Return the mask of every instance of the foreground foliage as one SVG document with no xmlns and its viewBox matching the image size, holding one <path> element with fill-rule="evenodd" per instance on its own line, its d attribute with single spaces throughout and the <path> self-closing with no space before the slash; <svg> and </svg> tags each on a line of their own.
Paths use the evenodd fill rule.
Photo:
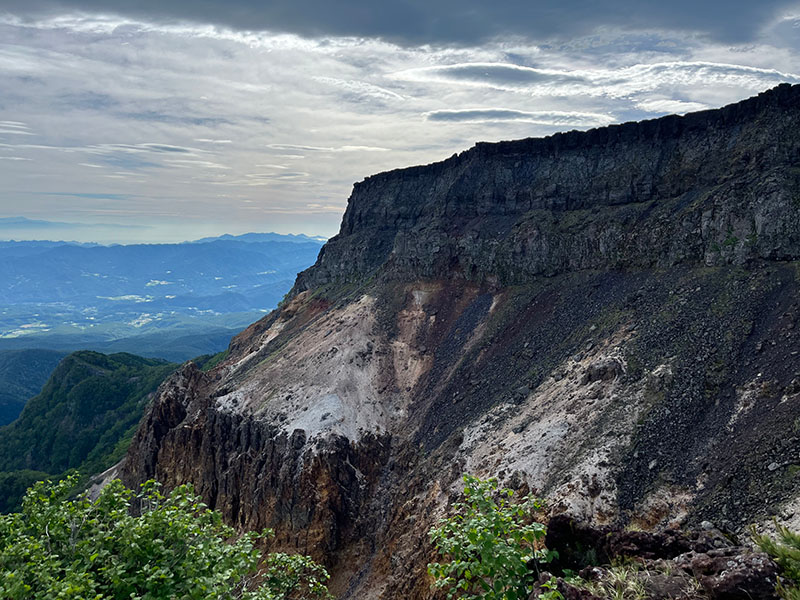
<svg viewBox="0 0 800 600">
<path fill-rule="evenodd" d="M 778 582 L 777 589 L 779 595 L 787 600 L 800 600 L 800 534 L 776 523 L 777 534 L 776 538 L 756 533 L 755 529 L 752 529 L 753 540 L 765 552 L 770 555 L 783 570 L 783 576 L 787 581 L 786 583 Z"/>
<path fill-rule="evenodd" d="M 72 477 L 58 483 L 42 482 L 36 484 L 26 493 L 21 513 L 0 516 L 0 596 L 5 600 L 75 598 L 98 600 L 113 599 L 260 600 L 315 599 L 329 598 L 325 584 L 328 573 L 308 557 L 278 553 L 262 557 L 254 543 L 265 534 L 248 533 L 231 543 L 235 531 L 222 523 L 220 514 L 207 508 L 188 486 L 181 486 L 166 497 L 155 482 L 146 482 L 137 496 L 116 480 L 105 487 L 94 502 L 84 495 L 72 500 L 66 498 L 77 481 Z"/>
<path fill-rule="evenodd" d="M 533 588 L 535 576 L 528 566 L 531 561 L 548 562 L 551 557 L 547 551 L 538 547 L 545 534 L 545 526 L 533 520 L 533 514 L 543 508 L 541 500 L 528 496 L 515 503 L 511 502 L 513 490 L 499 489 L 496 479 L 482 480 L 470 475 L 464 475 L 464 501 L 453 504 L 455 514 L 430 531 L 430 537 L 445 560 L 428 564 L 428 571 L 435 579 L 435 587 L 447 590 L 447 597 L 468 600 L 527 600 Z"/>
</svg>

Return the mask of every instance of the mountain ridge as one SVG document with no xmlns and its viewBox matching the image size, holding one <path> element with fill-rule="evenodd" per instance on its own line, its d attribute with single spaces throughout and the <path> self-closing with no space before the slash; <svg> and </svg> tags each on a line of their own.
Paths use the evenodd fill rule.
<svg viewBox="0 0 800 600">
<path fill-rule="evenodd" d="M 798 146 L 794 130 L 800 126 L 796 108 L 800 100 L 800 86 L 785 85 L 722 109 L 526 140 L 481 145 L 437 164 L 386 172 L 355 184 L 339 233 L 326 243 L 315 265 L 301 274 L 294 287 L 300 292 L 332 281 L 365 278 L 389 260 L 397 273 L 435 277 L 456 272 L 466 279 L 496 278 L 502 286 L 568 270 L 592 268 L 648 268 L 686 261 L 712 264 L 796 255 L 800 246 L 800 231 L 795 227 L 800 186 L 800 174 L 796 169 Z M 659 224 L 655 232 L 635 228 L 639 220 Z M 744 193 L 773 196 L 755 205 Z M 675 213 L 692 226 L 667 222 Z M 595 224 L 594 212 L 605 210 Z"/>
<path fill-rule="evenodd" d="M 207 373 L 188 363 L 163 385 L 140 425 L 120 472 L 130 485 L 155 476 L 169 487 L 188 481 L 232 523 L 243 529 L 274 528 L 277 546 L 308 552 L 331 568 L 333 590 L 340 599 L 427 600 L 434 597 L 424 572 L 432 551 L 425 534 L 459 494 L 462 472 L 498 477 L 503 485 L 548 497 L 551 512 L 595 523 L 648 529 L 678 527 L 710 520 L 732 535 L 773 516 L 797 529 L 800 522 L 800 436 L 794 424 L 800 421 L 800 155 L 800 86 L 781 86 L 754 99 L 715 111 L 552 137 L 551 141 L 485 146 L 435 165 L 385 173 L 355 185 L 339 234 L 325 244 L 314 266 L 300 274 L 282 306 L 234 337 L 226 357 Z M 672 138 L 640 138 L 636 131 L 667 132 Z M 536 154 L 539 145 L 559 151 L 549 158 Z"/>
<path fill-rule="evenodd" d="M 711 124 L 729 125 L 746 119 L 765 107 L 779 107 L 796 108 L 796 104 L 800 99 L 800 84 L 783 83 L 752 97 L 718 108 L 690 112 L 682 115 L 673 114 L 639 121 L 632 121 L 588 129 L 557 132 L 547 136 L 495 142 L 478 142 L 471 148 L 454 154 L 449 158 L 424 165 L 417 165 L 388 170 L 371 175 L 353 185 L 357 187 L 366 183 L 388 179 L 396 175 L 416 175 L 430 170 L 436 172 L 465 160 L 472 155 L 491 156 L 501 154 L 523 153 L 527 155 L 543 151 L 550 154 L 566 149 L 608 144 L 619 139 L 645 139 L 676 136 L 687 130 L 707 128 Z"/>
</svg>

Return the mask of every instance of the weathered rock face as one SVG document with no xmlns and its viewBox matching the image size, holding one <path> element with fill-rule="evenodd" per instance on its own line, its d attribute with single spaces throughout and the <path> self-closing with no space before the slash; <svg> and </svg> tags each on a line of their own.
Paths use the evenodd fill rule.
<svg viewBox="0 0 800 600">
<path fill-rule="evenodd" d="M 233 523 L 244 528 L 274 527 L 280 547 L 299 549 L 325 561 L 334 574 L 333 589 L 341 598 L 431 599 L 424 568 L 432 554 L 425 534 L 455 495 L 462 472 L 498 476 L 505 484 L 549 497 L 552 510 L 600 524 L 632 524 L 646 529 L 708 520 L 732 532 L 773 513 L 785 521 L 800 520 L 800 342 L 800 188 L 800 86 L 784 86 L 722 110 L 534 140 L 480 146 L 441 163 L 377 175 L 356 186 L 338 236 L 325 245 L 315 266 L 300 275 L 288 303 L 232 340 L 228 358 L 206 374 L 188 365 L 163 387 L 135 438 L 122 471 L 129 484 L 154 476 L 171 486 L 188 480 Z"/>
<path fill-rule="evenodd" d="M 479 145 L 444 162 L 374 175 L 355 186 L 339 234 L 325 246 L 316 265 L 298 277 L 297 290 L 344 279 L 357 281 L 382 266 L 397 277 L 462 278 L 478 281 L 496 281 L 503 285 L 525 283 L 533 276 L 588 269 L 649 268 L 680 264 L 742 264 L 755 258 L 788 259 L 800 253 L 800 173 L 799 169 L 800 87 L 785 85 L 746 101 L 722 109 L 536 139 Z"/>
</svg>

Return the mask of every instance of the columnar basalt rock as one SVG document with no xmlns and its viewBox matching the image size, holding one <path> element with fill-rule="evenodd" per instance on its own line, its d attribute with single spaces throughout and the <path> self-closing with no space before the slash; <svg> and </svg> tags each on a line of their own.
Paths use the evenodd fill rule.
<svg viewBox="0 0 800 600">
<path fill-rule="evenodd" d="M 121 471 L 129 484 L 155 476 L 171 486 L 188 480 L 230 521 L 243 528 L 274 527 L 277 545 L 310 553 L 331 567 L 334 591 L 340 598 L 426 600 L 433 597 L 424 567 L 433 554 L 425 533 L 458 494 L 460 473 L 499 477 L 504 484 L 548 497 L 552 513 L 566 513 L 597 525 L 629 525 L 645 529 L 713 521 L 721 530 L 736 531 L 772 515 L 798 526 L 800 443 L 800 299 L 800 85 L 780 87 L 724 109 L 531 140 L 481 145 L 440 163 L 375 175 L 355 186 L 339 234 L 325 245 L 315 266 L 301 274 L 285 305 L 235 337 L 224 360 L 206 374 L 189 365 L 164 384 L 135 437 Z"/>
</svg>

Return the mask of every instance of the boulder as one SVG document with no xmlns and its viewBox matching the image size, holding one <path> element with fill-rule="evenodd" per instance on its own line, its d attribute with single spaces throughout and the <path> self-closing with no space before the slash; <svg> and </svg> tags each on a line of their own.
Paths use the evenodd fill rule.
<svg viewBox="0 0 800 600">
<path fill-rule="evenodd" d="M 752 551 L 739 545 L 726 548 L 712 549 L 706 552 L 691 552 L 675 558 L 674 563 L 697 578 L 710 600 L 749 600 L 753 599 L 766 600 L 779 599 L 775 587 L 779 570 L 777 565 L 764 553 Z"/>
</svg>

